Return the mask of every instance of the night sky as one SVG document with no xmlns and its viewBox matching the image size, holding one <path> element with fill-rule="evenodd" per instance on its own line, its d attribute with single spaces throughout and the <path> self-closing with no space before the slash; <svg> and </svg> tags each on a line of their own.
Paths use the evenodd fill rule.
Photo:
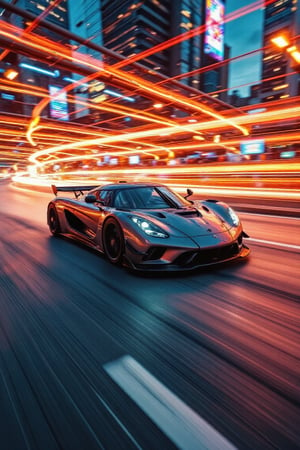
<svg viewBox="0 0 300 450">
<path fill-rule="evenodd" d="M 263 13 L 263 9 L 260 9 L 247 15 L 225 24 L 225 43 L 231 47 L 230 57 L 234 57 L 262 47 L 262 35 Z M 229 67 L 229 86 L 238 90 L 241 96 L 249 96 L 249 86 L 241 87 L 239 86 L 248 83 L 255 84 L 261 80 L 261 62 L 262 56 L 260 52 L 254 55 L 235 62 L 231 63 Z M 226 15 L 243 7 L 252 4 L 254 1 L 244 0 L 226 0 Z"/>
</svg>

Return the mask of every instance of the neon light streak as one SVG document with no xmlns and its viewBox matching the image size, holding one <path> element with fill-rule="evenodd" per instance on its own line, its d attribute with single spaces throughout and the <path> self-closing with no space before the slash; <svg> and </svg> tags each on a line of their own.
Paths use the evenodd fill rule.
<svg viewBox="0 0 300 450">
<path fill-rule="evenodd" d="M 103 92 L 112 96 L 124 99 L 125 100 L 132 102 L 135 102 L 135 99 L 130 97 L 125 96 L 114 91 L 108 89 L 104 89 L 104 91 Z"/>
<path fill-rule="evenodd" d="M 134 154 L 152 154 L 142 149 L 132 148 L 129 149 L 125 147 L 114 145 L 114 148 L 123 150 L 121 151 L 100 151 L 97 153 L 73 156 L 57 158 L 55 162 L 62 162 L 83 160 L 91 160 L 107 154 L 115 156 L 124 156 Z M 233 151 L 234 146 L 239 146 L 241 140 L 229 140 L 220 144 L 211 143 L 192 145 L 167 146 L 163 148 L 155 147 L 150 148 L 152 152 L 159 152 L 163 151 L 170 152 L 181 150 L 199 150 L 203 151 L 212 149 L 216 149 L 217 146 Z M 298 142 L 300 139 L 300 133 L 295 132 L 295 133 L 280 134 L 273 136 L 266 137 L 265 142 L 269 144 L 278 144 L 282 142 L 286 144 L 292 142 Z M 54 159 L 36 163 L 40 168 L 53 163 Z M 217 171 L 217 168 L 208 168 L 201 166 L 201 172 L 209 170 Z M 145 173 L 153 169 L 146 169 L 140 169 L 145 172 Z M 183 172 L 187 168 L 182 168 Z M 166 170 L 169 174 L 169 169 L 165 169 Z M 225 169 L 221 167 L 221 171 Z M 152 153 L 153 157 L 156 154 Z M 248 162 L 247 167 L 250 167 Z M 94 174 L 94 171 L 90 172 Z M 295 165 L 297 171 L 297 166 Z"/>
<path fill-rule="evenodd" d="M 93 139 L 82 142 L 75 144 L 76 149 L 91 145 L 98 145 L 117 142 L 121 140 L 132 140 L 147 137 L 156 136 L 159 134 L 167 133 L 174 134 L 182 132 L 187 128 L 191 131 L 198 130 L 202 128 L 205 129 L 211 128 L 220 129 L 221 123 L 218 121 L 214 121 L 214 123 L 210 122 L 203 124 L 192 124 L 183 128 L 179 126 L 172 129 L 166 128 L 132 132 L 121 135 L 110 136 L 103 138 Z M 285 113 L 285 110 L 275 111 L 257 114 L 247 115 L 243 116 L 243 120 L 249 123 L 268 122 L 276 117 L 278 119 L 285 117 L 286 118 L 288 113 L 290 118 L 292 117 L 291 110 L 294 117 L 298 117 L 300 113 L 300 107 L 298 107 L 288 109 Z M 68 144 L 60 146 L 54 147 L 50 149 L 38 152 L 31 156 L 30 161 L 34 163 L 38 163 L 37 158 L 51 152 L 56 152 L 69 149 L 74 148 L 74 144 Z M 239 120 L 240 118 L 234 119 Z"/>
<path fill-rule="evenodd" d="M 20 67 L 34 71 L 56 78 L 60 76 L 60 74 L 59 70 L 56 69 L 54 72 L 49 71 L 45 69 L 35 66 L 25 63 L 20 63 Z"/>
<path fill-rule="evenodd" d="M 153 96 L 158 96 L 165 101 L 172 101 L 175 105 L 179 105 L 190 110 L 195 110 L 220 120 L 229 125 L 240 130 L 245 135 L 249 134 L 247 129 L 236 124 L 229 119 L 225 118 L 220 114 L 210 109 L 206 106 L 177 94 L 171 94 L 167 89 L 159 88 L 155 85 L 131 74 L 126 71 L 126 80 L 128 83 L 128 88 L 138 88 L 142 91 Z M 99 67 L 99 61 L 78 52 L 69 53 L 62 45 L 57 44 L 52 41 L 31 34 L 26 41 L 26 46 L 37 49 L 41 52 L 46 48 L 53 51 L 54 54 L 73 62 L 75 57 L 77 63 L 80 63 L 87 67 L 97 70 L 98 74 L 93 76 L 99 76 L 99 70 L 106 74 L 112 75 L 124 83 L 124 74 L 109 66 Z M 14 30 L 21 35 L 23 31 L 3 22 L 3 27 L 0 31 L 1 34 L 9 38 L 13 41 L 22 42 L 22 36 L 17 36 L 9 31 L 5 31 L 5 29 Z M 49 102 L 49 98 L 44 100 L 34 109 L 33 117 L 39 115 L 41 111 Z"/>
</svg>

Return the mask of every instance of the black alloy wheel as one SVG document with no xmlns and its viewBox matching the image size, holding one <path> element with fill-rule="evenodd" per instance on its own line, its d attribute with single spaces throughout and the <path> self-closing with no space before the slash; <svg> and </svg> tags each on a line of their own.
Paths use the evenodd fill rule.
<svg viewBox="0 0 300 450">
<path fill-rule="evenodd" d="M 50 231 L 53 235 L 57 235 L 61 232 L 60 227 L 59 220 L 57 211 L 54 205 L 52 204 L 50 204 L 48 208 L 48 223 Z"/>
<path fill-rule="evenodd" d="M 120 226 L 116 220 L 111 218 L 105 222 L 103 232 L 103 242 L 104 252 L 107 257 L 111 263 L 116 264 L 120 264 L 122 261 L 124 250 L 124 239 L 122 230 Z"/>
</svg>

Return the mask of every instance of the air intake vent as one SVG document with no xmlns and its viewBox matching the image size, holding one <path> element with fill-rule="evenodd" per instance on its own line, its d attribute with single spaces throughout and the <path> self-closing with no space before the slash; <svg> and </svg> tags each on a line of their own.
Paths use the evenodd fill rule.
<svg viewBox="0 0 300 450">
<path fill-rule="evenodd" d="M 173 264 L 175 264 L 183 267 L 187 267 L 197 265 L 202 265 L 215 263 L 225 261 L 238 255 L 239 251 L 238 243 L 234 243 L 226 246 L 204 249 L 198 251 L 194 251 L 186 252 L 177 257 Z"/>
<path fill-rule="evenodd" d="M 166 218 L 166 217 L 163 213 L 159 212 L 151 212 L 151 214 L 148 210 L 148 214 L 159 218 Z"/>
<path fill-rule="evenodd" d="M 178 215 L 179 215 L 187 217 L 197 217 L 201 216 L 201 213 L 197 210 L 189 210 L 185 211 L 180 211 L 175 213 Z"/>
<path fill-rule="evenodd" d="M 143 259 L 146 260 L 156 260 L 160 259 L 163 255 L 165 251 L 165 248 L 163 247 L 151 247 L 144 256 Z"/>
</svg>

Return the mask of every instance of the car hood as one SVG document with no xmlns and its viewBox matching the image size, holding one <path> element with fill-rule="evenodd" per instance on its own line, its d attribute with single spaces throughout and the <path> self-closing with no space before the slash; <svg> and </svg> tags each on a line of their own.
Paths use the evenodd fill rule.
<svg viewBox="0 0 300 450">
<path fill-rule="evenodd" d="M 140 211 L 136 214 L 150 220 L 169 234 L 175 237 L 190 236 L 188 237 L 207 236 L 214 234 L 228 232 L 231 227 L 227 222 L 213 212 L 207 211 L 200 211 L 194 208 L 189 208 L 185 209 L 173 209 L 144 211 Z"/>
</svg>

